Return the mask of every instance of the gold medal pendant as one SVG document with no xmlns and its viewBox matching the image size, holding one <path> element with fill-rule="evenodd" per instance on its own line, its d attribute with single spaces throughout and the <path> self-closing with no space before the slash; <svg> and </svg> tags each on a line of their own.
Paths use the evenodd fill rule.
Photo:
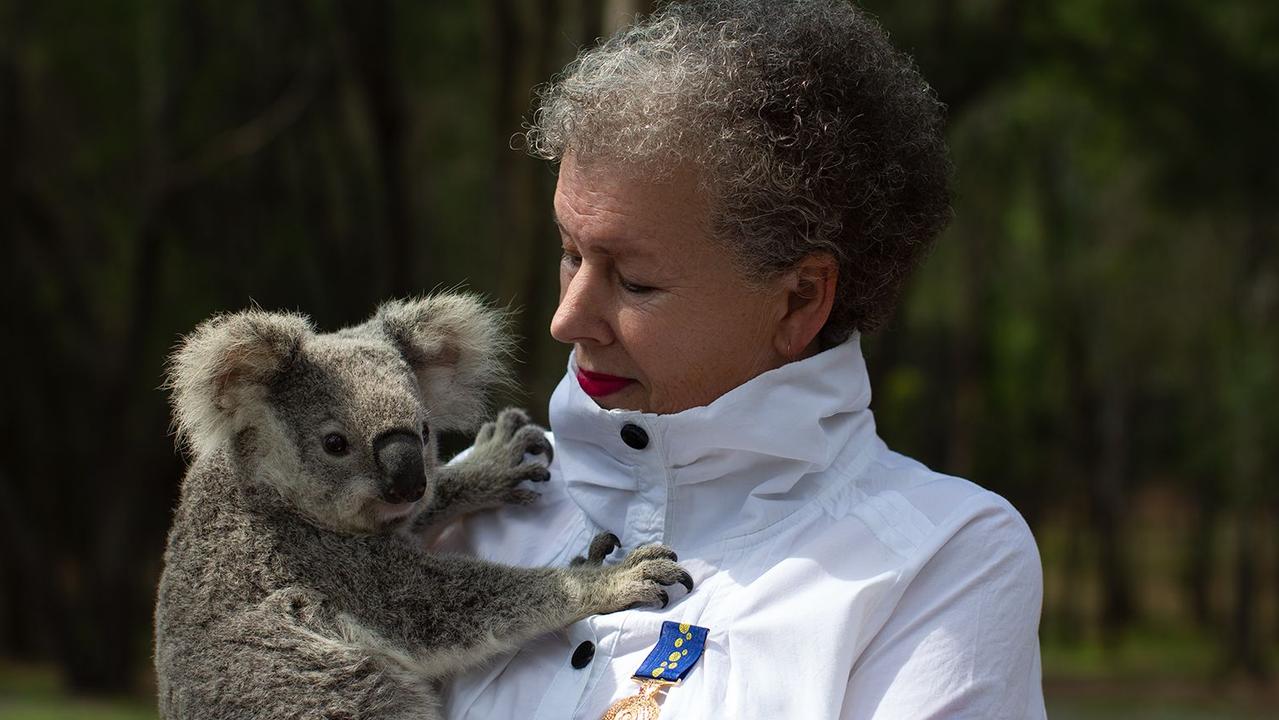
<svg viewBox="0 0 1279 720">
<path fill-rule="evenodd" d="M 709 629 L 688 624 L 666 621 L 662 623 L 659 640 L 631 678 L 641 686 L 636 695 L 618 700 L 607 709 L 600 720 L 657 720 L 662 710 L 656 699 L 666 687 L 680 684 L 702 655 Z"/>
<path fill-rule="evenodd" d="M 675 684 L 668 681 L 643 679 L 635 679 L 640 686 L 640 690 L 638 694 L 618 700 L 609 707 L 600 720 L 656 720 L 661 712 L 655 697 L 667 686 Z"/>
</svg>

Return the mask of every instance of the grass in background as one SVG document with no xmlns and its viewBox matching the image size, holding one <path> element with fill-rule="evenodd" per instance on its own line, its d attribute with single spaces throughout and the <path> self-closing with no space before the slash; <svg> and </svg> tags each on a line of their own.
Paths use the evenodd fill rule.
<svg viewBox="0 0 1279 720">
<path fill-rule="evenodd" d="M 1045 694 L 1052 720 L 1093 718 L 1145 720 L 1248 720 L 1274 717 L 1274 708 L 1279 707 L 1279 688 L 1273 680 L 1263 684 L 1223 673 L 1219 640 L 1185 627 L 1170 626 L 1161 628 L 1143 627 L 1127 632 L 1109 648 L 1092 639 L 1070 644 L 1051 640 L 1042 646 Z M 1279 655 L 1272 654 L 1270 667 L 1279 667 Z"/>
<path fill-rule="evenodd" d="M 51 668 L 17 665 L 0 661 L 0 717 L 4 720 L 154 720 L 158 717 L 152 698 L 136 698 L 88 699 L 68 696 L 56 672 Z"/>
</svg>

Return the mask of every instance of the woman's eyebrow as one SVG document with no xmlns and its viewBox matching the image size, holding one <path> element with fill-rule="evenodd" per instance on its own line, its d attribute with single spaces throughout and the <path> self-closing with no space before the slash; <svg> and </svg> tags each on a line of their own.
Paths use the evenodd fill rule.
<svg viewBox="0 0 1279 720">
<path fill-rule="evenodd" d="M 552 215 L 552 221 L 562 235 L 569 238 L 573 238 L 575 237 L 561 221 L 557 211 L 553 210 Z"/>
<path fill-rule="evenodd" d="M 656 257 L 660 255 L 643 247 L 634 247 L 635 243 L 630 242 L 620 237 L 611 238 L 592 242 L 590 248 L 592 252 L 612 258 L 632 257 L 642 259 Z M 558 213 L 552 212 L 552 221 L 563 235 L 577 241 L 575 235 L 566 228 L 559 218 Z M 611 242 L 615 240 L 620 242 L 622 247 L 613 247 Z"/>
</svg>

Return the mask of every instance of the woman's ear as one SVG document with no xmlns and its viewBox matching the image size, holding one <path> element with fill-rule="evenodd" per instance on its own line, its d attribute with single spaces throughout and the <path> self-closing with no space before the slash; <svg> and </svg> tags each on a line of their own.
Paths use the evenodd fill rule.
<svg viewBox="0 0 1279 720">
<path fill-rule="evenodd" d="M 838 263 L 834 257 L 826 253 L 815 253 L 804 258 L 784 276 L 783 287 L 786 294 L 786 310 L 777 327 L 774 339 L 774 350 L 787 361 L 808 356 L 820 350 L 817 346 L 820 332 L 829 317 L 834 302 L 838 279 Z"/>
<path fill-rule="evenodd" d="M 304 338 L 313 331 L 310 321 L 300 314 L 248 310 L 215 317 L 199 325 L 194 332 L 185 338 L 169 358 L 165 388 L 170 391 L 178 440 L 198 455 L 217 449 L 237 431 L 253 421 L 256 413 L 267 412 L 265 405 L 266 386 L 295 362 Z"/>
<path fill-rule="evenodd" d="M 513 345 L 507 334 L 508 314 L 486 304 L 472 294 L 450 293 L 409 300 L 387 302 L 381 306 L 370 323 L 381 325 L 383 331 L 397 346 L 416 375 L 423 400 L 429 409 L 433 427 L 442 430 L 468 429 L 482 421 L 490 392 L 497 387 L 511 384 L 511 378 L 507 365 Z"/>
</svg>

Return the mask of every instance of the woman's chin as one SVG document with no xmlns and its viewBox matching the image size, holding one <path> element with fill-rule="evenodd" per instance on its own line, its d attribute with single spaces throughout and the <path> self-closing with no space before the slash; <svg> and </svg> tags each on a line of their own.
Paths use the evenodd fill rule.
<svg viewBox="0 0 1279 720">
<path fill-rule="evenodd" d="M 595 395 L 591 396 L 595 403 L 600 407 L 607 410 L 618 410 L 648 412 L 646 394 L 638 383 L 633 383 L 618 391 L 604 395 Z"/>
</svg>

